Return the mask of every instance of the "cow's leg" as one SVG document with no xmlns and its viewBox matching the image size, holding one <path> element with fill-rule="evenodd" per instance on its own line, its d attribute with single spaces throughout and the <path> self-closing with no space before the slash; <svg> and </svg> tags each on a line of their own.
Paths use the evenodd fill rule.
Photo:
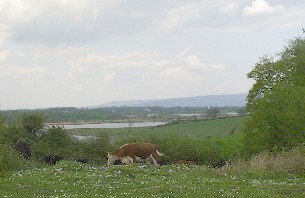
<svg viewBox="0 0 305 198">
<path fill-rule="evenodd" d="M 134 161 L 142 163 L 145 163 L 143 162 L 147 163 L 150 157 L 144 158 L 145 159 L 135 156 L 135 160 Z"/>
<path fill-rule="evenodd" d="M 158 166 L 159 165 L 155 159 L 156 158 L 151 157 L 154 164 L 154 165 Z"/>
<path fill-rule="evenodd" d="M 127 155 L 128 160 L 132 163 L 134 163 L 134 162 L 133 158 L 132 158 L 128 156 Z"/>
<path fill-rule="evenodd" d="M 150 156 L 143 160 L 143 162 L 148 163 L 152 163 L 153 162 L 151 156 L 150 154 Z"/>
<path fill-rule="evenodd" d="M 157 166 L 158 166 L 158 164 L 156 160 L 153 156 L 152 154 L 146 159 L 149 159 L 150 158 L 153 164 Z"/>
<path fill-rule="evenodd" d="M 160 155 L 156 152 L 155 152 L 151 154 L 151 158 L 154 164 L 155 165 L 159 165 L 157 160 L 159 156 Z M 162 156 L 163 156 L 163 155 L 162 154 Z"/>
<path fill-rule="evenodd" d="M 121 162 L 121 163 L 125 164 L 129 164 L 133 163 L 133 159 L 131 157 L 127 156 L 126 157 L 122 157 L 120 158 Z"/>
</svg>

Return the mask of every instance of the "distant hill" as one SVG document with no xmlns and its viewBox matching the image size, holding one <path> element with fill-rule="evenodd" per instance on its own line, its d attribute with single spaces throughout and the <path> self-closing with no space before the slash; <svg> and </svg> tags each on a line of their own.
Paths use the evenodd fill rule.
<svg viewBox="0 0 305 198">
<path fill-rule="evenodd" d="M 190 97 L 174 98 L 168 99 L 146 100 L 139 100 L 119 101 L 115 101 L 95 106 L 92 106 L 88 108 L 110 107 L 114 106 L 119 107 L 119 106 L 138 107 L 151 106 L 170 107 L 174 107 L 178 106 L 183 107 L 194 107 L 217 106 L 221 107 L 226 106 L 245 106 L 246 104 L 246 100 L 247 94 L 242 94 L 219 95 L 195 96 L 197 97 Z"/>
</svg>

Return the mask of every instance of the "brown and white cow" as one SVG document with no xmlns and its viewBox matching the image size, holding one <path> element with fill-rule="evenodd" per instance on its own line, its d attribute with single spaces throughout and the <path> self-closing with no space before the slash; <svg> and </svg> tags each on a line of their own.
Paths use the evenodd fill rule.
<svg viewBox="0 0 305 198">
<path fill-rule="evenodd" d="M 151 161 L 153 164 L 158 165 L 157 161 L 159 156 L 163 156 L 163 154 L 159 153 L 157 150 L 157 145 L 149 143 L 134 143 L 132 144 L 126 144 L 121 147 L 112 153 L 108 153 L 108 160 L 107 165 L 113 165 L 116 160 L 120 160 L 123 164 L 128 164 L 136 162 L 140 162 Z"/>
</svg>

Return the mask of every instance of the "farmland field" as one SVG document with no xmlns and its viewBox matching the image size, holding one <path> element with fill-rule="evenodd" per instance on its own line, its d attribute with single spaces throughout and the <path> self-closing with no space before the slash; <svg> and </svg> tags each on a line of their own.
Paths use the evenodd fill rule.
<svg viewBox="0 0 305 198">
<path fill-rule="evenodd" d="M 137 164 L 122 166 L 97 166 L 85 165 L 75 162 L 63 161 L 51 167 L 16 172 L 0 180 L 0 197 L 295 197 L 305 197 L 305 178 L 292 176 L 288 174 L 273 174 L 269 172 L 232 174 L 209 168 L 205 166 L 170 165 L 157 167 L 150 165 L 143 165 Z"/>
<path fill-rule="evenodd" d="M 221 137 L 229 135 L 233 130 L 234 134 L 240 134 L 242 130 L 243 124 L 247 117 L 231 117 L 227 118 L 218 119 L 210 120 L 203 120 L 182 122 L 170 123 L 164 126 L 154 127 L 132 128 L 134 127 L 127 128 L 105 129 L 74 129 L 68 130 L 68 133 L 74 135 L 82 135 L 99 136 L 102 134 L 107 133 L 110 137 L 110 139 L 119 140 L 128 138 L 132 138 L 143 137 L 151 135 L 157 135 L 161 136 L 166 135 L 173 135 L 184 136 L 199 139 L 211 137 Z"/>
</svg>

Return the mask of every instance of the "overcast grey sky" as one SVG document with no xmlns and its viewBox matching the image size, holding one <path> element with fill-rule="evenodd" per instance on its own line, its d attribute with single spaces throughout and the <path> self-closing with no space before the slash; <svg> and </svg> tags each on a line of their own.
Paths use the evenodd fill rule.
<svg viewBox="0 0 305 198">
<path fill-rule="evenodd" d="M 66 106 L 83 107 L 118 100 L 147 99 L 156 99 L 221 94 L 246 93 L 251 87 L 253 82 L 245 77 L 262 55 L 272 55 L 282 50 L 287 40 L 303 35 L 302 30 L 305 26 L 305 0 L 299 0 L 127 0 L 0 0 L 0 109 L 61 107 Z"/>
</svg>

